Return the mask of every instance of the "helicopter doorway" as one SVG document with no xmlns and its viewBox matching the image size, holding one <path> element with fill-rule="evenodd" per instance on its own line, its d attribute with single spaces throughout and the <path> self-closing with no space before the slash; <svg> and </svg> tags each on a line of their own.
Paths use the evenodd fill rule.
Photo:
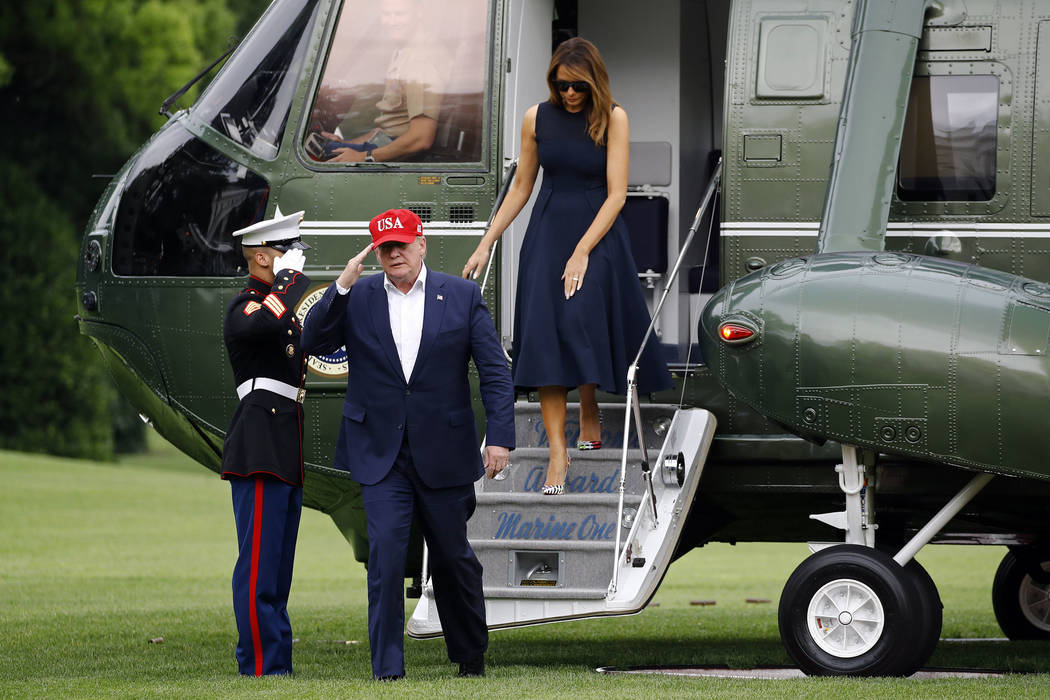
<svg viewBox="0 0 1050 700">
<path fill-rule="evenodd" d="M 651 308 L 667 284 L 663 271 L 668 260 L 675 260 L 721 149 L 724 72 L 729 2 L 701 3 L 667 0 L 639 3 L 635 0 L 510 0 L 507 17 L 507 64 L 503 160 L 515 159 L 520 151 L 521 118 L 528 107 L 548 98 L 545 76 L 554 44 L 574 35 L 589 39 L 599 48 L 608 69 L 614 100 L 628 112 L 631 131 L 631 168 L 629 178 L 629 200 L 624 216 L 634 223 L 631 233 L 640 280 Z M 698 290 L 691 290 L 685 273 L 656 327 L 669 362 L 684 361 L 696 324 L 691 308 L 699 309 Z M 531 211 L 531 200 L 503 237 L 501 304 L 502 319 L 513 319 L 518 255 Z M 717 287 L 717 261 L 709 258 L 703 291 Z M 705 258 L 701 240 L 686 260 L 687 268 L 699 266 Z M 501 329 L 505 345 L 512 342 L 509 322 Z"/>
</svg>

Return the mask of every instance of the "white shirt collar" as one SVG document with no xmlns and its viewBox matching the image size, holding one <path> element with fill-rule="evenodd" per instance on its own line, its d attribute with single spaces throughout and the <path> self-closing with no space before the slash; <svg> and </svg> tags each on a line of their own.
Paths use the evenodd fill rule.
<svg viewBox="0 0 1050 700">
<path fill-rule="evenodd" d="M 411 293 L 417 289 L 425 290 L 425 285 L 427 273 L 427 268 L 424 262 L 421 266 L 419 274 L 409 293 Z M 403 294 L 394 284 L 384 272 L 384 287 L 388 292 L 395 291 L 399 294 Z"/>
</svg>

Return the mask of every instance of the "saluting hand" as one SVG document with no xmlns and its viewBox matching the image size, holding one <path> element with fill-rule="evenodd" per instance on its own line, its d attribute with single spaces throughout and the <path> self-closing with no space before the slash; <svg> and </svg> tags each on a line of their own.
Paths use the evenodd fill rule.
<svg viewBox="0 0 1050 700">
<path fill-rule="evenodd" d="M 564 285 L 564 290 L 566 301 L 570 298 L 578 291 L 582 288 L 584 278 L 587 270 L 590 255 L 576 251 L 568 260 L 561 278 Z"/>
<path fill-rule="evenodd" d="M 480 273 L 487 263 L 490 256 L 490 249 L 483 245 L 479 245 L 470 257 L 464 267 L 461 274 L 463 278 L 477 279 Z"/>
<path fill-rule="evenodd" d="M 305 263 L 305 254 L 299 249 L 292 249 L 287 251 L 281 256 L 275 259 L 273 265 L 273 270 L 275 274 L 283 270 L 303 271 Z"/>
<path fill-rule="evenodd" d="M 373 249 L 369 243 L 359 254 L 349 260 L 344 269 L 336 280 L 339 286 L 345 289 L 350 288 L 357 281 L 364 269 L 363 262 L 367 255 Z"/>
</svg>

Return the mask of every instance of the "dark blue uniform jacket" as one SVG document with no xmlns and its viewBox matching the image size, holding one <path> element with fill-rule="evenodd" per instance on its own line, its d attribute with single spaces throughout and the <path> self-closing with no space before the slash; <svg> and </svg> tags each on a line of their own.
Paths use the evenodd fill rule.
<svg viewBox="0 0 1050 700">
<path fill-rule="evenodd" d="M 236 385 L 253 378 L 267 377 L 301 388 L 305 379 L 305 357 L 300 347 L 301 329 L 294 310 L 310 283 L 308 276 L 293 270 L 281 270 L 272 285 L 254 277 L 249 277 L 248 286 L 228 305 L 224 325 L 224 337 Z M 302 432 L 303 418 L 302 403 L 265 390 L 257 390 L 248 394 L 238 405 L 226 435 L 221 472 L 222 477 L 263 475 L 274 477 L 297 487 L 303 484 Z"/>
</svg>

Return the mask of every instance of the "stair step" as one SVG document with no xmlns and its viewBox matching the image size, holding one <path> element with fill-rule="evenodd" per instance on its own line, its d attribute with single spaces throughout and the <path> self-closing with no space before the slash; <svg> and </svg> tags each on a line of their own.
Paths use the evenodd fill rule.
<svg viewBox="0 0 1050 700">
<path fill-rule="evenodd" d="M 515 406 L 515 425 L 517 445 L 521 447 L 548 447 L 549 442 L 543 423 L 539 404 L 534 402 L 517 402 Z M 641 404 L 641 411 L 644 435 L 647 446 L 658 449 L 663 441 L 663 433 L 657 434 L 657 424 L 669 425 L 677 408 L 675 404 Z M 602 424 L 602 436 L 603 448 L 619 449 L 623 445 L 624 403 L 599 403 L 599 413 Z M 579 438 L 579 403 L 569 403 L 567 407 L 565 433 L 567 444 L 574 446 Z M 636 430 L 632 420 L 632 437 L 628 444 L 637 447 Z"/>
<path fill-rule="evenodd" d="M 607 586 L 600 588 L 574 587 L 573 588 L 516 586 L 484 586 L 483 591 L 485 599 L 519 599 L 564 600 L 569 599 L 592 600 L 604 599 L 607 595 Z"/>
<path fill-rule="evenodd" d="M 620 447 L 583 450 L 570 446 L 567 452 L 571 463 L 575 464 L 579 461 L 589 461 L 614 462 L 619 467 L 622 453 Z M 520 459 L 524 457 L 530 460 L 542 460 L 546 465 L 549 455 L 549 447 L 526 446 L 517 448 L 512 454 L 512 458 Z M 642 450 L 638 448 L 628 448 L 628 464 L 635 463 L 640 463 L 643 455 Z M 648 455 L 650 460 L 654 459 L 659 452 L 659 448 L 648 448 Z"/>
<path fill-rule="evenodd" d="M 569 451 L 570 462 L 566 482 L 566 494 L 618 494 L 621 463 L 621 451 L 610 449 L 580 451 L 573 449 Z M 538 447 L 517 448 L 511 455 L 511 466 L 504 471 L 505 479 L 481 480 L 482 493 L 502 492 L 540 493 L 545 482 L 549 453 L 548 448 Z M 643 488 L 640 466 L 643 454 L 640 449 L 630 449 L 628 453 L 625 488 L 628 493 L 639 491 Z M 659 450 L 651 449 L 648 454 L 651 466 L 659 454 Z"/>
<path fill-rule="evenodd" d="M 513 542 L 507 542 L 501 547 L 475 548 L 475 553 L 483 568 L 483 586 L 508 587 L 516 590 L 538 588 L 548 591 L 567 588 L 595 588 L 604 590 L 609 583 L 613 566 L 613 542 L 606 542 L 602 548 L 576 549 L 570 547 L 574 542 L 553 541 L 544 543 L 545 547 L 520 547 Z M 520 585 L 521 580 L 549 580 L 556 585 Z"/>
<path fill-rule="evenodd" d="M 580 493 L 576 494 L 568 492 L 558 496 L 547 496 L 541 493 L 529 493 L 502 491 L 486 491 L 475 494 L 479 511 L 482 506 L 506 504 L 514 505 L 520 508 L 534 508 L 548 512 L 552 509 L 562 510 L 562 506 L 588 506 L 617 508 L 619 501 L 619 493 Z M 637 504 L 641 498 L 641 494 L 624 494 L 625 504 L 630 503 Z"/>
<path fill-rule="evenodd" d="M 596 507 L 593 501 L 596 496 L 577 497 L 578 503 L 572 504 L 569 497 L 559 497 L 560 504 L 545 509 L 525 508 L 516 502 L 481 503 L 468 524 L 468 537 L 478 553 L 523 550 L 562 551 L 568 556 L 585 557 L 592 552 L 600 552 L 603 557 L 610 552 L 615 542 L 618 523 L 615 497 L 603 497 L 604 507 Z M 625 499 L 625 507 L 637 512 L 641 499 Z M 627 536 L 627 528 L 621 528 L 621 539 Z M 508 494 L 519 499 L 524 497 L 519 494 Z"/>
<path fill-rule="evenodd" d="M 548 551 L 555 549 L 562 551 L 589 552 L 597 551 L 605 553 L 611 552 L 615 542 L 597 541 L 548 540 L 517 540 L 495 539 L 471 539 L 471 545 L 475 552 L 491 550 L 498 550 L 502 551 L 506 549 Z"/>
</svg>

